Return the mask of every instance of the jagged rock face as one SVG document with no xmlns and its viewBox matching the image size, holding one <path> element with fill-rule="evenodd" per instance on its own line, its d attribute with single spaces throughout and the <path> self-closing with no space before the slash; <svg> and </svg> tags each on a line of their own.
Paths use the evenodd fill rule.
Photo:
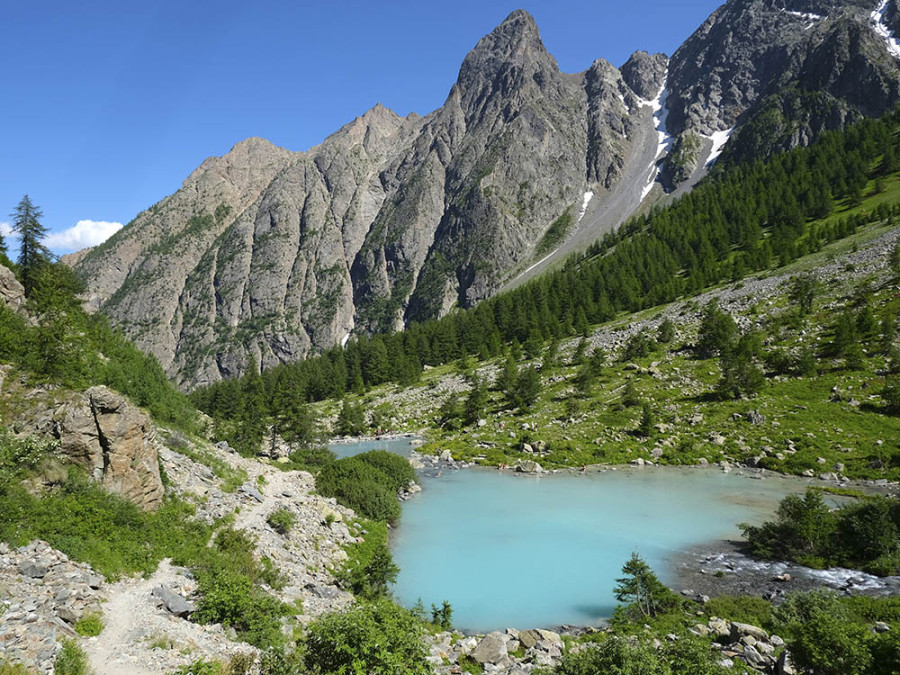
<svg viewBox="0 0 900 675">
<path fill-rule="evenodd" d="M 752 157 L 810 142 L 824 131 L 885 110 L 900 98 L 897 63 L 871 25 L 869 0 L 732 0 L 715 12 L 671 58 L 636 51 L 619 70 L 600 59 L 582 74 L 563 74 L 544 46 L 532 16 L 516 10 L 468 54 L 444 105 L 429 115 L 400 117 L 379 105 L 306 152 L 290 152 L 258 139 L 245 140 L 223 157 L 209 159 L 186 180 L 182 189 L 142 214 L 105 244 L 87 253 L 75 266 L 90 288 L 90 304 L 101 309 L 143 349 L 157 356 L 167 373 L 188 389 L 257 368 L 293 361 L 342 341 L 350 334 L 402 328 L 407 322 L 441 316 L 455 306 L 470 306 L 493 293 L 537 259 L 544 233 L 567 212 L 574 221 L 589 190 L 601 203 L 604 193 L 619 210 L 633 209 L 646 193 L 641 186 L 628 188 L 638 199 L 618 199 L 626 176 L 647 175 L 660 130 L 676 136 L 659 179 L 668 190 L 698 176 L 714 132 L 740 127 L 725 149 L 733 158 Z M 646 104 L 668 93 L 668 118 L 651 121 Z"/>
<path fill-rule="evenodd" d="M 7 267 L 0 265 L 0 303 L 13 311 L 18 312 L 22 310 L 25 302 L 25 295 L 24 288 L 21 283 L 17 280 L 13 272 Z"/>
<path fill-rule="evenodd" d="M 95 386 L 58 407 L 33 410 L 29 414 L 28 425 L 33 432 L 57 438 L 60 444 L 60 451 L 67 459 L 86 470 L 90 476 L 106 490 L 147 510 L 155 510 L 161 505 L 164 493 L 159 469 L 155 430 L 148 417 L 119 394 L 102 386 Z"/>
<path fill-rule="evenodd" d="M 564 75 L 544 46 L 532 16 L 517 10 L 479 43 L 465 59 L 445 105 L 428 116 L 402 118 L 379 105 L 306 153 L 292 153 L 255 138 L 238 145 L 227 156 L 208 160 L 189 177 L 180 191 L 144 213 L 104 245 L 86 255 L 76 266 L 90 288 L 91 300 L 186 388 L 241 374 L 251 363 L 264 368 L 331 346 L 350 333 L 402 327 L 407 320 L 440 316 L 455 304 L 469 306 L 496 290 L 516 267 L 527 263 L 546 228 L 565 211 L 577 209 L 587 188 L 602 190 L 616 181 L 628 147 L 629 112 L 639 108 L 638 98 L 616 69 L 602 61 L 581 75 Z"/>
<path fill-rule="evenodd" d="M 897 0 L 890 0 L 887 5 L 885 17 L 887 24 L 896 35 L 900 35 L 900 2 Z"/>
<path fill-rule="evenodd" d="M 675 137 L 689 131 L 705 136 L 737 126 L 741 127 L 725 152 L 735 159 L 747 159 L 811 143 L 824 131 L 837 128 L 865 116 L 877 116 L 889 110 L 900 97 L 897 61 L 890 55 L 882 39 L 874 32 L 870 15 L 874 7 L 867 0 L 733 0 L 719 8 L 672 56 L 667 86 L 670 91 L 668 129 Z"/>
<path fill-rule="evenodd" d="M 651 55 L 644 51 L 638 51 L 633 54 L 621 69 L 622 76 L 627 85 L 639 96 L 647 100 L 653 99 L 659 92 L 664 83 L 668 65 L 668 58 L 662 53 Z"/>
</svg>

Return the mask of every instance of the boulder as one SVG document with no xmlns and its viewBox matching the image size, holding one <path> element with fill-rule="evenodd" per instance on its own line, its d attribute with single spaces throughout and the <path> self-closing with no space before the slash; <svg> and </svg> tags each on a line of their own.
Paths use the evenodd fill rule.
<svg viewBox="0 0 900 675">
<path fill-rule="evenodd" d="M 725 620 L 713 617 L 708 623 L 710 631 L 718 637 L 729 637 L 731 634 L 731 627 L 727 621 Z"/>
<path fill-rule="evenodd" d="M 26 561 L 19 565 L 19 570 L 22 575 L 28 578 L 43 578 L 47 573 L 49 569 L 48 565 L 40 562 L 30 561 Z"/>
<path fill-rule="evenodd" d="M 97 482 L 106 490 L 147 510 L 156 510 L 162 502 L 164 490 L 159 471 L 156 432 L 148 416 L 121 395 L 103 386 L 95 386 L 54 408 L 46 407 L 31 413 L 30 424 L 36 434 L 53 436 L 59 440 L 61 453 L 72 462 L 86 470 L 91 478 Z"/>
<path fill-rule="evenodd" d="M 472 654 L 473 659 L 482 664 L 497 664 L 509 658 L 506 643 L 502 635 L 498 632 L 494 632 L 485 636 L 478 644 Z"/>
<path fill-rule="evenodd" d="M 17 280 L 13 272 L 7 267 L 0 265 L 0 303 L 13 311 L 18 312 L 23 308 L 25 301 L 25 295 L 24 288 L 21 283 Z"/>
<path fill-rule="evenodd" d="M 736 622 L 731 622 L 731 638 L 736 641 L 745 636 L 751 636 L 757 640 L 762 641 L 766 641 L 768 638 L 768 633 L 762 628 L 748 624 Z"/>
<path fill-rule="evenodd" d="M 558 647 L 561 647 L 563 643 L 561 636 L 557 633 L 549 630 L 537 629 L 537 632 L 542 641 L 546 642 L 550 645 Z"/>
<path fill-rule="evenodd" d="M 173 591 L 165 585 L 161 585 L 154 588 L 151 592 L 151 597 L 156 598 L 159 605 L 165 607 L 166 610 L 172 614 L 183 618 L 196 611 L 196 607 L 181 596 Z"/>
<path fill-rule="evenodd" d="M 525 460 L 516 467 L 516 471 L 522 473 L 536 474 L 543 473 L 544 471 L 540 464 L 532 460 Z"/>
<path fill-rule="evenodd" d="M 250 483 L 246 483 L 240 486 L 240 492 L 260 503 L 264 503 L 264 497 L 254 485 Z"/>
<path fill-rule="evenodd" d="M 755 425 L 762 424 L 765 420 L 765 416 L 760 413 L 759 411 L 754 409 L 750 411 L 746 414 L 745 419 L 748 423 Z"/>
<path fill-rule="evenodd" d="M 525 649 L 529 649 L 535 646 L 541 639 L 540 634 L 535 630 L 527 630 L 519 632 L 519 640 L 521 644 Z"/>
</svg>

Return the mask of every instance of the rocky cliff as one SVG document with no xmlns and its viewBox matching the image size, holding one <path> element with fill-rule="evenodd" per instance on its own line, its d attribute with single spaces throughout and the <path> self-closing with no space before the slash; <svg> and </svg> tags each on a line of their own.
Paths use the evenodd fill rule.
<svg viewBox="0 0 900 675">
<path fill-rule="evenodd" d="M 45 401 L 37 390 L 24 396 L 32 402 L 18 418 L 13 428 L 20 432 L 58 440 L 61 458 L 84 469 L 90 477 L 106 490 L 147 510 L 155 510 L 161 505 L 164 494 L 159 468 L 156 431 L 148 417 L 119 394 L 103 386 L 95 386 L 82 393 L 71 393 L 60 399 L 61 392 L 52 393 Z M 37 479 L 52 482 L 57 469 L 51 466 Z"/>
<path fill-rule="evenodd" d="M 601 59 L 580 74 L 563 74 L 543 44 L 532 16 L 516 10 L 468 54 L 443 106 L 425 117 L 400 117 L 379 105 L 306 152 L 289 152 L 260 139 L 244 140 L 223 157 L 209 159 L 190 176 L 179 191 L 144 212 L 108 242 L 86 254 L 76 267 L 90 288 L 90 304 L 104 312 L 186 388 L 297 359 L 345 340 L 350 334 L 400 328 L 408 322 L 441 316 L 455 306 L 470 306 L 514 280 L 528 278 L 569 251 L 585 245 L 660 193 L 697 180 L 737 127 L 726 149 L 733 161 L 809 142 L 824 130 L 885 110 L 900 98 L 897 61 L 883 32 L 890 32 L 896 0 L 880 10 L 852 0 L 756 0 L 732 0 L 715 12 L 671 58 L 638 51 L 619 69 Z"/>
</svg>

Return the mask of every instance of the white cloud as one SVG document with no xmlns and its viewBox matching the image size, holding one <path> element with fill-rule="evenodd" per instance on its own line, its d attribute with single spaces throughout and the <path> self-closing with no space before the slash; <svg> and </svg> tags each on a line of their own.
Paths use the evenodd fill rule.
<svg viewBox="0 0 900 675">
<path fill-rule="evenodd" d="M 12 229 L 11 225 L 7 222 L 0 222 L 0 236 L 7 237 L 13 237 L 18 236 L 12 233 Z"/>
<path fill-rule="evenodd" d="M 116 222 L 81 220 L 74 226 L 62 231 L 49 234 L 42 242 L 49 248 L 58 251 L 75 251 L 95 246 L 103 242 L 124 226 L 120 223 Z"/>
</svg>

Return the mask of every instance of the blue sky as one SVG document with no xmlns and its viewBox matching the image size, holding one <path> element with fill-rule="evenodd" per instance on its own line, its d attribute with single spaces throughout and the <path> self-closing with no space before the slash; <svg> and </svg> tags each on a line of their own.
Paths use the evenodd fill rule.
<svg viewBox="0 0 900 675">
<path fill-rule="evenodd" d="M 35 2 L 5 3 L 0 13 L 3 30 L 0 92 L 0 227 L 25 192 L 44 210 L 43 224 L 56 235 L 49 243 L 58 254 L 96 240 L 179 187 L 186 176 L 209 155 L 221 155 L 247 136 L 261 136 L 291 150 L 305 150 L 378 102 L 400 113 L 427 113 L 442 104 L 469 49 L 514 9 L 523 8 L 534 14 L 546 46 L 566 72 L 582 72 L 598 57 L 620 66 L 635 49 L 671 53 L 720 4 L 715 0 L 621 2 L 568 0 L 520 2 L 461 0 L 450 3 L 393 1 L 195 2 Z"/>
</svg>

